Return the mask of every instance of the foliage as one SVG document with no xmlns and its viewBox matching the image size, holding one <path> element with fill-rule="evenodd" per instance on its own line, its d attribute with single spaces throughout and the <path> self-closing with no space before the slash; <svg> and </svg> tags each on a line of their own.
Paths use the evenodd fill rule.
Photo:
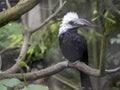
<svg viewBox="0 0 120 90">
<path fill-rule="evenodd" d="M 25 61 L 21 61 L 19 64 L 24 67 L 28 70 L 29 70 L 29 67 Z"/>
<path fill-rule="evenodd" d="M 21 81 L 15 78 L 11 78 L 13 79 L 5 79 L 0 81 L 0 90 L 2 87 L 2 90 L 7 90 L 7 88 L 11 88 L 16 86 L 17 85 L 21 83 Z"/>
<path fill-rule="evenodd" d="M 8 88 L 12 88 L 10 89 L 14 90 L 14 88 L 22 84 L 22 83 L 24 83 L 19 80 L 15 78 L 11 78 L 13 79 L 5 79 L 0 81 L 0 90 L 8 90 Z M 24 88 L 22 89 L 19 90 L 48 90 L 48 87 L 47 86 L 39 85 L 29 84 L 28 86 L 24 86 Z M 18 90 L 18 89 L 17 88 L 17 90 Z"/>
<path fill-rule="evenodd" d="M 86 37 L 86 38 L 88 42 L 88 43 L 93 42 L 93 43 L 99 40 L 102 36 L 101 34 L 96 31 L 92 29 L 90 30 L 85 31 L 81 31 L 77 32 L 79 33 L 85 37 Z"/>
<path fill-rule="evenodd" d="M 31 39 L 30 44 L 30 46 L 27 52 L 27 56 L 26 61 L 28 62 L 29 60 L 33 60 L 33 61 L 37 59 L 38 57 L 39 59 L 42 58 L 40 59 L 44 58 L 44 55 L 48 49 L 52 46 L 56 45 L 57 41 L 58 41 L 57 38 L 57 31 L 59 26 L 59 22 L 55 22 L 57 23 L 52 23 L 48 25 L 45 27 L 44 27 L 39 31 L 35 33 L 34 34 Z M 10 23 L 0 29 L 0 37 L 1 41 L 0 43 L 0 47 L 5 47 L 3 48 L 9 47 L 13 47 L 17 45 L 21 45 L 22 43 L 22 33 L 23 27 L 21 23 L 20 23 L 12 22 L 14 23 Z"/>
<path fill-rule="evenodd" d="M 57 35 L 58 25 L 59 27 L 59 22 L 55 23 L 53 23 L 48 25 L 45 27 L 44 27 L 39 31 L 35 33 L 34 34 L 31 39 L 30 44 L 31 44 L 28 50 L 27 55 L 28 55 L 27 60 L 28 61 L 32 59 L 32 60 L 36 60 L 37 58 L 42 59 L 43 59 L 46 52 L 47 51 L 51 48 L 49 47 L 55 46 L 58 40 Z"/>
<path fill-rule="evenodd" d="M 22 44 L 22 35 L 20 34 L 16 35 L 18 34 L 15 34 L 8 36 L 8 38 L 11 42 L 9 45 L 9 47 L 12 47 Z"/>
<path fill-rule="evenodd" d="M 19 90 L 48 90 L 48 88 L 49 87 L 40 85 L 36 85 L 31 84 L 30 86 L 29 84 L 26 88 L 26 86 L 22 89 Z"/>
<path fill-rule="evenodd" d="M 4 48 L 9 46 L 13 47 L 12 46 L 16 45 L 21 42 L 22 35 L 21 34 L 23 27 L 21 23 L 13 22 L 14 23 L 10 23 L 6 25 L 1 28 L 0 29 L 0 39 L 1 43 L 0 41 L 0 47 L 4 47 Z"/>
</svg>

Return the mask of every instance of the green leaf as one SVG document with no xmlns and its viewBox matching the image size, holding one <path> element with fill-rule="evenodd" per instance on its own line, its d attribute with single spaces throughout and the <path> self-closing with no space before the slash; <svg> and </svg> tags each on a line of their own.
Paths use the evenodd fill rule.
<svg viewBox="0 0 120 90">
<path fill-rule="evenodd" d="M 0 28 L 0 40 L 1 40 L 0 45 L 1 47 L 8 47 L 11 43 L 14 43 L 14 41 L 12 40 L 12 37 L 17 39 L 16 40 L 19 39 L 19 37 L 17 38 L 14 36 L 13 35 L 19 36 L 20 35 L 22 36 L 23 25 L 21 23 L 14 22 L 10 23 L 2 27 L 2 28 Z M 11 38 L 8 37 L 11 36 Z M 11 35 L 12 35 L 12 36 Z"/>
<path fill-rule="evenodd" d="M 34 52 L 34 46 L 32 46 L 34 45 L 30 46 L 27 52 L 28 54 L 32 55 Z"/>
<path fill-rule="evenodd" d="M 96 17 L 95 17 L 90 21 L 95 21 L 100 17 L 98 16 Z"/>
<path fill-rule="evenodd" d="M 26 62 L 22 61 L 20 62 L 19 63 L 19 64 L 25 67 L 29 70 L 29 68 Z"/>
<path fill-rule="evenodd" d="M 7 87 L 6 87 L 2 85 L 0 85 L 0 90 L 7 90 Z"/>
<path fill-rule="evenodd" d="M 13 78 L 11 79 L 5 79 L 0 81 L 0 85 L 2 85 L 8 87 L 13 87 L 21 83 L 20 80 L 16 79 L 17 78 Z M 2 90 L 3 90 L 3 89 L 2 88 Z"/>
<path fill-rule="evenodd" d="M 108 17 L 104 17 L 107 18 L 105 19 L 114 24 L 116 24 L 116 21 L 113 19 Z"/>
<path fill-rule="evenodd" d="M 96 9 L 94 10 L 93 11 L 94 16 L 96 13 L 97 15 L 97 10 Z"/>
<path fill-rule="evenodd" d="M 32 84 L 27 87 L 22 88 L 24 89 L 19 89 L 22 90 L 49 90 L 47 86 L 39 85 L 34 85 Z"/>
<path fill-rule="evenodd" d="M 0 90 L 7 90 L 7 87 L 6 87 L 2 85 L 0 85 Z"/>
<path fill-rule="evenodd" d="M 15 34 L 11 35 L 7 38 L 13 42 L 8 46 L 12 47 L 16 45 L 21 44 L 22 40 L 22 35 L 18 35 Z"/>
<path fill-rule="evenodd" d="M 51 24 L 50 27 L 51 32 L 55 32 L 57 28 L 56 26 L 56 22 L 55 24 Z"/>
<path fill-rule="evenodd" d="M 108 16 L 109 12 L 108 10 L 107 10 L 104 15 L 106 18 Z"/>
<path fill-rule="evenodd" d="M 40 49 L 42 54 L 44 53 L 47 48 L 44 43 L 45 42 L 41 42 L 39 46 Z"/>
</svg>

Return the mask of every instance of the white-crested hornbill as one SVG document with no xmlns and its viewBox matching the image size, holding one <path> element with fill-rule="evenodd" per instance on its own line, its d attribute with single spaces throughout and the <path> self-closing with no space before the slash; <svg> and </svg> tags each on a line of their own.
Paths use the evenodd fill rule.
<svg viewBox="0 0 120 90">
<path fill-rule="evenodd" d="M 72 12 L 68 12 L 63 18 L 62 22 L 60 26 L 58 37 L 59 37 L 59 42 L 60 48 L 65 58 L 66 58 L 71 62 L 75 62 L 73 61 L 79 60 L 85 63 L 86 64 L 88 64 L 88 55 L 87 42 L 85 38 L 81 35 L 77 33 L 77 30 L 81 27 L 87 27 L 91 26 L 91 23 L 88 21 L 84 19 L 79 18 L 77 14 L 78 13 Z M 81 85 L 83 89 L 81 90 L 93 90 L 92 87 L 89 75 L 86 74 L 80 71 Z"/>
</svg>

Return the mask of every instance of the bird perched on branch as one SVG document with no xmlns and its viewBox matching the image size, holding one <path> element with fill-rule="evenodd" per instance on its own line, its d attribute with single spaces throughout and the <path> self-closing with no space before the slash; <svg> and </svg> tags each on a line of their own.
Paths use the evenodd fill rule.
<svg viewBox="0 0 120 90">
<path fill-rule="evenodd" d="M 78 13 L 72 12 L 68 12 L 63 18 L 62 22 L 60 26 L 58 37 L 59 37 L 59 44 L 62 52 L 65 57 L 66 58 L 71 62 L 73 62 L 77 60 L 79 60 L 85 63 L 86 64 L 88 64 L 88 57 L 87 42 L 85 38 L 81 35 L 80 36 L 77 32 L 78 28 L 83 27 L 87 27 L 91 26 L 91 23 L 88 21 L 84 19 L 79 18 L 77 14 Z M 81 85 L 83 89 L 81 90 L 92 90 L 92 87 L 89 75 L 86 74 L 80 71 Z"/>
</svg>

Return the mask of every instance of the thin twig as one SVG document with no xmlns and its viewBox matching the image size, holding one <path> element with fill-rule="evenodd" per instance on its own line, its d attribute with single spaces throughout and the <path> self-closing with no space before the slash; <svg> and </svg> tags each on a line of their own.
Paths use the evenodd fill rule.
<svg viewBox="0 0 120 90">
<path fill-rule="evenodd" d="M 105 70 L 106 74 L 108 74 L 120 71 L 120 67 L 116 67 L 118 68 L 110 69 Z"/>
<path fill-rule="evenodd" d="M 57 74 L 58 75 L 53 75 L 52 78 L 53 78 L 64 84 L 68 86 L 74 90 L 80 90 L 79 87 L 76 86 L 72 81 L 65 78 L 64 76 Z"/>
<path fill-rule="evenodd" d="M 8 73 L 13 73 L 18 71 L 21 66 L 19 63 L 24 60 L 27 53 L 28 48 L 29 44 L 30 36 L 30 30 L 28 30 L 24 29 L 23 32 L 23 42 L 20 53 L 17 59 L 16 58 L 16 63 L 10 68 L 7 70 L 3 72 Z"/>
<path fill-rule="evenodd" d="M 0 69 L 1 71 L 2 63 L 2 58 L 0 53 Z"/>
<path fill-rule="evenodd" d="M 9 0 L 5 0 L 6 2 L 7 7 L 10 8 L 11 8 L 11 6 Z"/>
<path fill-rule="evenodd" d="M 25 77 L 24 76 L 24 70 L 23 72 L 22 68 L 20 68 L 21 74 L 22 75 L 26 88 L 28 85 L 28 83 Z"/>
<path fill-rule="evenodd" d="M 15 46 L 13 47 L 4 49 L 0 51 L 0 54 L 2 54 L 9 51 L 15 50 L 20 48 L 20 46 Z"/>
<path fill-rule="evenodd" d="M 62 5 L 51 15 L 42 23 L 39 27 L 33 30 L 31 30 L 31 34 L 39 30 L 47 23 L 54 17 L 58 14 L 58 13 L 63 7 L 66 3 L 68 1 L 64 1 Z"/>
</svg>

